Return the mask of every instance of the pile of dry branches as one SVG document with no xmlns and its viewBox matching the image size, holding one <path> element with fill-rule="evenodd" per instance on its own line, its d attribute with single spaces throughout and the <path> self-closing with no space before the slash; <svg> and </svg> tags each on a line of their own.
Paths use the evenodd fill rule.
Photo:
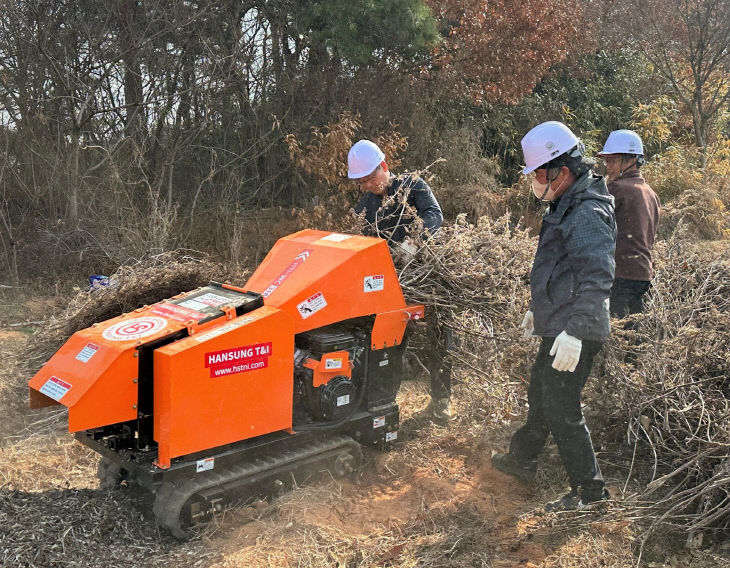
<svg viewBox="0 0 730 568">
<path fill-rule="evenodd" d="M 690 531 L 693 539 L 700 533 L 730 530 L 730 246 L 726 241 L 698 243 L 680 229 L 669 242 L 660 241 L 655 248 L 656 279 L 645 313 L 620 321 L 614 320 L 612 335 L 605 349 L 604 361 L 595 365 L 594 374 L 598 376 L 588 394 L 597 436 L 606 450 L 627 456 L 632 466 L 626 484 L 634 477 L 646 488 L 638 498 L 641 515 L 655 528 L 666 524 Z M 511 230 L 506 218 L 495 221 L 484 218 L 474 227 L 460 219 L 454 225 L 446 226 L 399 270 L 402 286 L 409 300 L 427 304 L 427 319 L 457 330 L 460 340 L 451 355 L 470 374 L 487 378 L 476 383 L 497 410 L 493 417 L 505 416 L 514 410 L 514 401 L 503 397 L 505 380 L 523 377 L 530 364 L 531 345 L 519 340 L 517 326 L 530 298 L 527 283 L 535 242 L 522 230 Z M 477 412 L 468 417 L 478 419 Z"/>
<path fill-rule="evenodd" d="M 456 361 L 483 376 L 492 377 L 495 370 L 511 375 L 514 369 L 509 361 L 522 360 L 526 346 L 518 341 L 518 325 L 527 308 L 529 297 L 527 284 L 535 243 L 524 229 L 510 227 L 508 215 L 495 220 L 483 216 L 476 225 L 467 223 L 463 214 L 453 224 L 443 226 L 433 238 L 423 243 L 416 257 L 398 265 L 401 285 L 408 300 L 426 305 L 426 320 L 457 331 L 458 339 L 451 355 Z"/>
<path fill-rule="evenodd" d="M 142 306 L 148 305 L 207 284 L 212 280 L 232 279 L 237 283 L 243 282 L 243 275 L 233 274 L 223 265 L 172 252 L 157 255 L 141 260 L 133 261 L 121 266 L 109 279 L 107 286 L 79 291 L 63 312 L 53 317 L 35 337 L 30 358 L 31 366 L 40 366 L 76 331 L 88 327 L 94 323 L 112 318 Z"/>
<path fill-rule="evenodd" d="M 648 485 L 640 497 L 646 518 L 651 519 L 652 529 L 664 524 L 679 526 L 695 539 L 698 531 L 729 531 L 730 525 L 730 247 L 727 243 L 694 243 L 678 234 L 672 241 L 658 243 L 655 252 L 657 274 L 646 313 L 615 323 L 611 341 L 608 345 L 604 370 L 591 404 L 600 409 L 596 416 L 603 421 L 601 437 L 610 445 L 629 450 L 631 458 L 630 478 L 636 476 Z"/>
<path fill-rule="evenodd" d="M 669 239 L 675 230 L 684 231 L 685 235 L 703 239 L 717 239 L 722 238 L 730 233 L 730 213 L 723 202 L 722 193 L 710 187 L 702 187 L 700 188 L 687 190 L 669 204 L 663 206 L 658 232 L 660 238 Z"/>
</svg>

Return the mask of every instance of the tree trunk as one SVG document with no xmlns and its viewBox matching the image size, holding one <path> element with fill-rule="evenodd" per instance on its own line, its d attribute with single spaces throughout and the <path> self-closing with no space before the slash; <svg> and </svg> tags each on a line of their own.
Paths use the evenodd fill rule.
<svg viewBox="0 0 730 568">
<path fill-rule="evenodd" d="M 80 136 L 78 128 L 75 124 L 71 141 L 72 145 L 71 152 L 71 160 L 68 178 L 68 192 L 67 215 L 67 220 L 68 226 L 74 230 L 78 229 L 78 196 L 79 174 L 80 142 Z"/>
<path fill-rule="evenodd" d="M 10 286 L 19 286 L 19 277 L 17 259 L 17 247 L 13 233 L 13 229 L 10 223 L 9 212 L 7 216 L 2 212 L 0 210 L 0 217 L 4 231 L 7 235 L 7 246 L 4 238 L 0 238 L 0 242 L 4 245 L 5 253 L 7 259 L 8 271 L 10 279 Z M 3 204 L 7 207 L 7 200 Z"/>
<path fill-rule="evenodd" d="M 700 165 L 703 172 L 704 172 L 707 162 L 707 125 L 708 121 L 706 116 L 702 116 L 700 110 L 692 108 L 693 128 L 695 135 L 695 139 L 697 146 L 700 151 Z"/>
<path fill-rule="evenodd" d="M 136 0 L 125 0 L 117 5 L 117 13 L 119 28 L 119 40 L 124 66 L 124 90 L 126 110 L 125 129 L 125 134 L 133 139 L 137 145 L 141 147 L 145 140 L 146 128 L 143 103 L 143 94 L 139 47 L 137 40 L 137 27 L 140 16 L 140 9 Z"/>
</svg>

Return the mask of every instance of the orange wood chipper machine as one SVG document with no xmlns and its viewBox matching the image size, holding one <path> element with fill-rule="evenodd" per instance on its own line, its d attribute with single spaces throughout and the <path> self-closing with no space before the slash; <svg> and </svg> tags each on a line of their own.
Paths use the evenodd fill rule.
<svg viewBox="0 0 730 568">
<path fill-rule="evenodd" d="M 386 242 L 382 239 L 305 229 L 278 241 L 243 288 L 214 283 L 77 331 L 29 382 L 31 408 L 60 404 L 68 408 L 69 429 L 82 442 L 102 455 L 98 474 L 104 483 L 127 481 L 148 489 L 154 496 L 153 509 L 158 523 L 179 538 L 187 538 L 191 526 L 204 521 L 227 504 L 256 495 L 276 493 L 316 471 L 328 471 L 339 477 L 358 471 L 362 457 L 360 443 L 385 448 L 398 437 L 399 409 L 396 400 L 402 373 L 403 338 L 408 321 L 424 317 L 422 305 L 406 305 Z"/>
</svg>

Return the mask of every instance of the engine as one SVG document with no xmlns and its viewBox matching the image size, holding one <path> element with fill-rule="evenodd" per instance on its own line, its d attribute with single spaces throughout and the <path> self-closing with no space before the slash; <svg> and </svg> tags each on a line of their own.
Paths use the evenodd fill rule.
<svg viewBox="0 0 730 568">
<path fill-rule="evenodd" d="M 365 378 L 363 359 L 368 350 L 369 338 L 364 324 L 359 325 L 355 321 L 349 325 L 341 324 L 317 329 L 297 335 L 295 339 L 294 370 L 294 425 L 302 425 L 317 422 L 337 422 L 349 418 L 360 407 L 364 393 Z"/>
</svg>

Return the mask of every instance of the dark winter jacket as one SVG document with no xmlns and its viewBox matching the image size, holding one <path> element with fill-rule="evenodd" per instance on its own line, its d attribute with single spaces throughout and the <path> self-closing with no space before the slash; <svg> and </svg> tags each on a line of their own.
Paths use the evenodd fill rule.
<svg viewBox="0 0 730 568">
<path fill-rule="evenodd" d="M 439 229 L 443 221 L 442 211 L 432 191 L 426 182 L 417 176 L 407 174 L 393 177 L 385 195 L 379 196 L 367 191 L 354 208 L 357 214 L 364 212 L 368 225 L 363 232 L 367 235 L 377 236 L 401 243 L 408 236 L 407 231 L 408 227 L 415 219 L 405 211 L 404 202 L 414 209 L 418 217 L 422 219 L 424 227 L 432 234 Z"/>
<path fill-rule="evenodd" d="M 604 179 L 589 171 L 578 179 L 562 196 L 551 203 L 544 216 L 530 279 L 531 291 L 531 307 L 534 318 L 534 334 L 546 337 L 556 337 L 564 330 L 570 335 L 582 340 L 604 341 L 609 335 L 609 298 L 615 270 L 614 258 L 616 233 L 613 199 L 608 192 Z"/>
<path fill-rule="evenodd" d="M 651 251 L 653 246 L 660 214 L 660 205 L 659 198 L 645 181 L 638 170 L 632 170 L 608 185 L 608 190 L 615 200 L 615 210 L 618 233 L 616 247 L 616 278 L 643 281 L 650 281 L 653 277 L 653 271 Z"/>
</svg>

